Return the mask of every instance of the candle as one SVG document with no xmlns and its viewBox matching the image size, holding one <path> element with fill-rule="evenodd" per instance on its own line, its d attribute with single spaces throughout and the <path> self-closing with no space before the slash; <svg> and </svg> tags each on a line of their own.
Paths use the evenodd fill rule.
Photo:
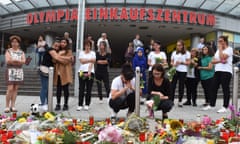
<svg viewBox="0 0 240 144">
<path fill-rule="evenodd" d="M 225 140 L 225 142 L 228 142 L 229 137 L 229 133 L 227 132 L 222 132 L 221 138 Z"/>
<path fill-rule="evenodd" d="M 73 124 L 76 125 L 77 125 L 77 119 L 72 119 Z"/>
<path fill-rule="evenodd" d="M 93 125 L 94 123 L 94 117 L 93 116 L 89 116 L 89 125 Z"/>
<path fill-rule="evenodd" d="M 110 118 L 106 118 L 106 123 L 107 125 L 110 124 Z"/>
<path fill-rule="evenodd" d="M 210 139 L 208 139 L 207 142 L 207 144 L 214 144 L 215 143 L 214 140 Z"/>
<path fill-rule="evenodd" d="M 184 120 L 183 119 L 179 119 L 179 123 L 180 121 L 183 125 L 184 124 Z"/>
<path fill-rule="evenodd" d="M 13 137 L 13 131 L 8 131 L 7 134 L 7 138 L 9 139 Z"/>
<path fill-rule="evenodd" d="M 6 142 L 8 138 L 7 139 L 7 134 L 2 134 L 1 139 L 2 142 Z"/>
<path fill-rule="evenodd" d="M 142 142 L 146 141 L 145 140 L 145 131 L 141 131 L 139 135 L 139 140 Z"/>
<path fill-rule="evenodd" d="M 17 113 L 15 112 L 12 113 L 12 118 L 17 118 Z"/>
</svg>

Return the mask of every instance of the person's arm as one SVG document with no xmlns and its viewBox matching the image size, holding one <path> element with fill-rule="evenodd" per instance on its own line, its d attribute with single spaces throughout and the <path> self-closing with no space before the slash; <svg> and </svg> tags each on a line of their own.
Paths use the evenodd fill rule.
<svg viewBox="0 0 240 144">
<path fill-rule="evenodd" d="M 219 51 L 219 56 L 220 60 L 224 60 L 222 61 L 226 60 L 229 56 L 228 54 L 223 52 L 224 51 L 223 46 L 220 45 L 218 49 Z"/>
<path fill-rule="evenodd" d="M 49 50 L 49 54 L 53 57 L 52 58 L 57 60 L 58 61 L 62 63 L 65 63 L 72 60 L 72 58 L 70 57 L 62 56 L 58 55 L 56 51 L 55 50 L 51 50 L 50 52 Z"/>
<path fill-rule="evenodd" d="M 111 89 L 111 99 L 113 100 L 125 94 L 128 88 L 126 87 L 122 88 L 124 89 L 119 90 Z"/>
<path fill-rule="evenodd" d="M 164 96 L 163 93 L 162 93 L 158 91 L 153 91 L 152 90 L 151 95 L 157 95 L 161 98 L 159 99 L 168 99 L 168 96 Z"/>
<path fill-rule="evenodd" d="M 24 51 L 21 57 L 21 60 L 19 64 L 22 65 L 26 63 L 26 59 Z"/>
<path fill-rule="evenodd" d="M 198 69 L 203 70 L 212 70 L 213 66 L 213 64 L 212 64 L 210 59 L 208 66 L 204 67 L 203 66 L 199 66 Z"/>
</svg>

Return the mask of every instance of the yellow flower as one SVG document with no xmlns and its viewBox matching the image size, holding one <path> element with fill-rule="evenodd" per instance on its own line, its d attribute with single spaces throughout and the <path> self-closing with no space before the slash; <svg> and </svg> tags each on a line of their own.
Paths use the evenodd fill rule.
<svg viewBox="0 0 240 144">
<path fill-rule="evenodd" d="M 183 126 L 181 122 L 177 120 L 171 120 L 170 122 L 170 126 L 173 131 L 177 130 L 182 128 Z"/>
<path fill-rule="evenodd" d="M 50 112 L 46 112 L 44 115 L 45 118 L 51 121 L 54 121 L 55 119 L 55 118 Z"/>
<path fill-rule="evenodd" d="M 79 76 L 81 77 L 85 76 L 84 75 L 83 71 L 80 71 Z"/>
<path fill-rule="evenodd" d="M 83 126 L 81 125 L 76 125 L 75 128 L 77 130 L 80 132 L 83 130 Z"/>
<path fill-rule="evenodd" d="M 17 121 L 20 123 L 26 122 L 26 118 L 21 118 Z"/>
</svg>

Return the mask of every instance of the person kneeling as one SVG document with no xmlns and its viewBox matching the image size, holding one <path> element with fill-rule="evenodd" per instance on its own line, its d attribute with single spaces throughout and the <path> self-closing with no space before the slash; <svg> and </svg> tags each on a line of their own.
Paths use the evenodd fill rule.
<svg viewBox="0 0 240 144">
<path fill-rule="evenodd" d="M 117 114 L 121 109 L 125 109 L 128 108 L 128 111 L 127 116 L 134 112 L 135 106 L 135 87 L 134 89 L 135 83 L 134 72 L 130 64 L 124 64 L 122 67 L 121 74 L 113 79 L 111 87 L 110 95 L 109 96 L 109 105 L 110 107 L 113 111 L 112 116 L 111 116 L 113 119 L 116 118 Z"/>
<path fill-rule="evenodd" d="M 170 81 L 166 78 L 164 77 L 165 73 L 165 71 L 162 65 L 160 64 L 155 64 L 152 68 L 152 75 L 149 80 L 148 85 L 148 93 L 149 95 L 147 99 L 147 106 L 153 109 L 153 105 L 154 106 L 157 108 L 154 110 L 162 110 L 162 119 L 167 119 L 168 117 L 167 112 L 169 112 L 173 106 L 174 105 L 172 101 L 168 98 L 170 98 L 171 90 L 171 86 Z M 153 97 L 158 97 L 159 96 L 157 105 L 156 102 L 157 99 Z M 155 99 L 156 100 L 151 100 L 151 99 Z M 151 116 L 153 116 L 152 114 Z"/>
</svg>

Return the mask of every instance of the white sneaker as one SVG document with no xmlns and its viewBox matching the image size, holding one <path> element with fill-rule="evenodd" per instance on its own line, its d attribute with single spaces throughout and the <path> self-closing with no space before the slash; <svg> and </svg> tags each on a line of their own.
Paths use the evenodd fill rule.
<svg viewBox="0 0 240 144">
<path fill-rule="evenodd" d="M 223 107 L 216 112 L 218 113 L 226 113 L 227 111 L 228 110 L 224 107 Z"/>
<path fill-rule="evenodd" d="M 85 105 L 84 108 L 84 110 L 88 110 L 89 108 L 89 106 Z"/>
<path fill-rule="evenodd" d="M 99 100 L 99 104 L 103 104 L 103 100 Z"/>
<path fill-rule="evenodd" d="M 183 106 L 182 102 L 178 102 L 178 107 L 183 107 Z"/>
<path fill-rule="evenodd" d="M 79 107 L 75 110 L 80 111 L 84 108 L 82 106 L 77 106 Z"/>
<path fill-rule="evenodd" d="M 206 111 L 211 109 L 213 108 L 209 105 L 208 105 L 203 108 L 201 109 L 204 111 Z"/>
</svg>

